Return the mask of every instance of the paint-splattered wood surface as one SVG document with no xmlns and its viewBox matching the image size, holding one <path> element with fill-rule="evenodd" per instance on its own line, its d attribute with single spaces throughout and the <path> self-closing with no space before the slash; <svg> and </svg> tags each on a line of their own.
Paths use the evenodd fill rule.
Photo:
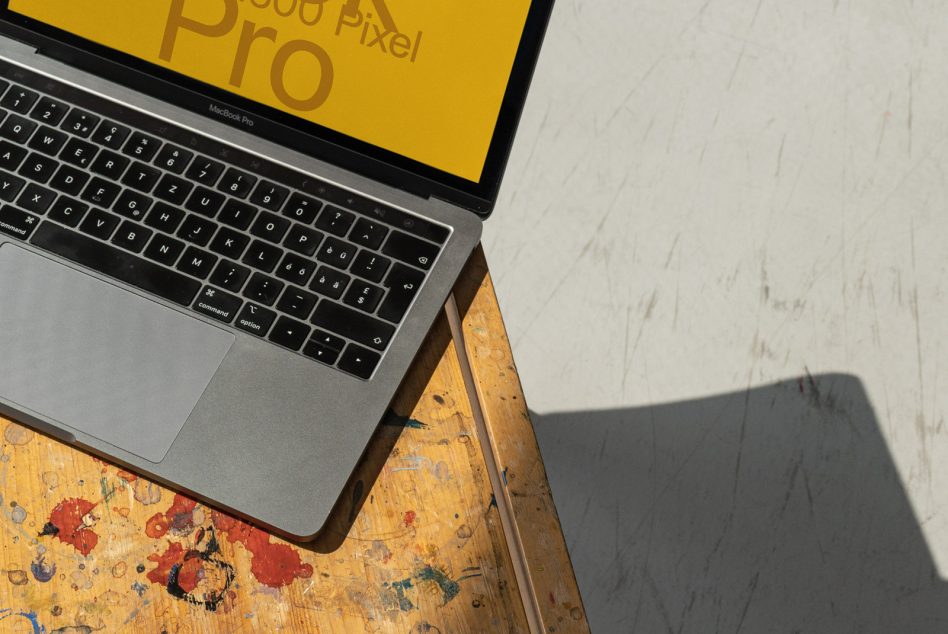
<svg viewBox="0 0 948 634">
<path fill-rule="evenodd" d="M 340 500 L 325 539 L 310 545 L 291 544 L 226 515 L 7 420 L 0 419 L 0 632 L 47 633 L 125 632 L 395 632 L 402 633 L 529 632 L 530 614 L 538 613 L 544 632 L 588 631 L 581 604 L 482 254 L 476 253 L 456 292 L 480 407 L 471 407 L 458 352 L 444 318 L 438 321 L 393 406 L 394 414 L 381 424 L 365 460 Z M 507 488 L 495 498 L 483 451 L 487 450 L 504 466 Z M 482 447 L 472 412 L 482 409 L 493 441 Z M 529 589 L 518 585 L 511 553 L 525 559 Z M 503 532 L 498 503 L 516 517 L 515 535 Z M 520 547 L 508 551 L 508 539 Z"/>
</svg>

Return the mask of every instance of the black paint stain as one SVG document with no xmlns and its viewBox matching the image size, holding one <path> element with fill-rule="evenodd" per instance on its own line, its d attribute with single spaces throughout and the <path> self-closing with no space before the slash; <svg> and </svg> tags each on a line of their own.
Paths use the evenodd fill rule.
<svg viewBox="0 0 948 634">
<path fill-rule="evenodd" d="M 60 531 L 59 527 L 55 526 L 52 522 L 47 522 L 44 526 L 42 530 L 39 534 L 39 536 L 56 536 Z"/>
<path fill-rule="evenodd" d="M 225 581 L 223 588 L 205 594 L 201 597 L 194 596 L 184 590 L 179 584 L 178 580 L 182 564 L 176 564 L 171 567 L 166 587 L 168 593 L 177 598 L 192 604 L 204 607 L 207 611 L 216 612 L 218 608 L 225 598 L 235 578 L 235 571 L 232 565 L 214 556 L 221 551 L 213 527 L 209 527 L 206 534 L 210 535 L 203 550 L 189 550 L 185 555 L 184 560 L 188 561 L 197 558 L 209 565 L 224 571 Z"/>
</svg>

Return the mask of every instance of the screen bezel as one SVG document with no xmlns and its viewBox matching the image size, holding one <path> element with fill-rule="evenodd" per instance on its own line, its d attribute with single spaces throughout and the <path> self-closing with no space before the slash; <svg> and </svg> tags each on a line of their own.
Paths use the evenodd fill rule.
<svg viewBox="0 0 948 634">
<path fill-rule="evenodd" d="M 419 196 L 442 199 L 487 217 L 493 209 L 553 5 L 553 0 L 532 0 L 480 181 L 473 182 L 281 111 L 51 26 L 8 9 L 8 0 L 0 0 L 0 33 L 36 47 L 39 52 L 206 116 L 212 104 L 228 106 L 231 110 L 249 114 L 254 119 L 253 134 Z M 245 131 L 245 127 L 228 120 L 214 118 Z"/>
</svg>

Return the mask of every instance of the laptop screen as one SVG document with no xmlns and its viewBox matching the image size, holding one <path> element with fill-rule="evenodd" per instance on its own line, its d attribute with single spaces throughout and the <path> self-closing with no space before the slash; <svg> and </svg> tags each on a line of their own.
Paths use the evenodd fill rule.
<svg viewBox="0 0 948 634">
<path fill-rule="evenodd" d="M 8 9 L 91 41 L 144 60 L 471 182 L 480 181 L 530 7 L 530 0 L 494 0 L 490 2 L 397 0 L 100 0 L 9 0 Z M 223 118 L 244 116 L 221 105 L 215 114 Z"/>
</svg>

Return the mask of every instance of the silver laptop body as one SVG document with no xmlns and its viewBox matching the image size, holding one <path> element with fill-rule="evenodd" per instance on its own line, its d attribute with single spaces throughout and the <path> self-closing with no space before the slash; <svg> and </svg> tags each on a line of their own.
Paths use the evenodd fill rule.
<svg viewBox="0 0 948 634">
<path fill-rule="evenodd" d="M 9 232 L 0 233 L 0 354 L 4 370 L 0 383 L 0 413 L 61 440 L 104 457 L 288 537 L 304 540 L 317 537 L 479 238 L 483 219 L 490 210 L 499 182 L 493 183 L 486 204 L 475 210 L 444 195 L 418 195 L 365 171 L 341 168 L 326 151 L 319 158 L 114 80 L 110 64 L 73 64 L 48 54 L 21 25 L 5 25 L 0 41 L 0 76 L 16 83 L 19 71 L 36 88 L 36 77 L 46 78 L 168 123 L 175 128 L 254 155 L 400 213 L 397 222 L 409 227 L 414 218 L 443 228 L 448 236 L 370 378 L 359 378 L 216 319 L 122 281 Z M 521 64 L 522 85 L 509 96 L 504 115 L 513 121 L 496 158 L 503 167 L 550 7 L 535 1 Z"/>
</svg>

